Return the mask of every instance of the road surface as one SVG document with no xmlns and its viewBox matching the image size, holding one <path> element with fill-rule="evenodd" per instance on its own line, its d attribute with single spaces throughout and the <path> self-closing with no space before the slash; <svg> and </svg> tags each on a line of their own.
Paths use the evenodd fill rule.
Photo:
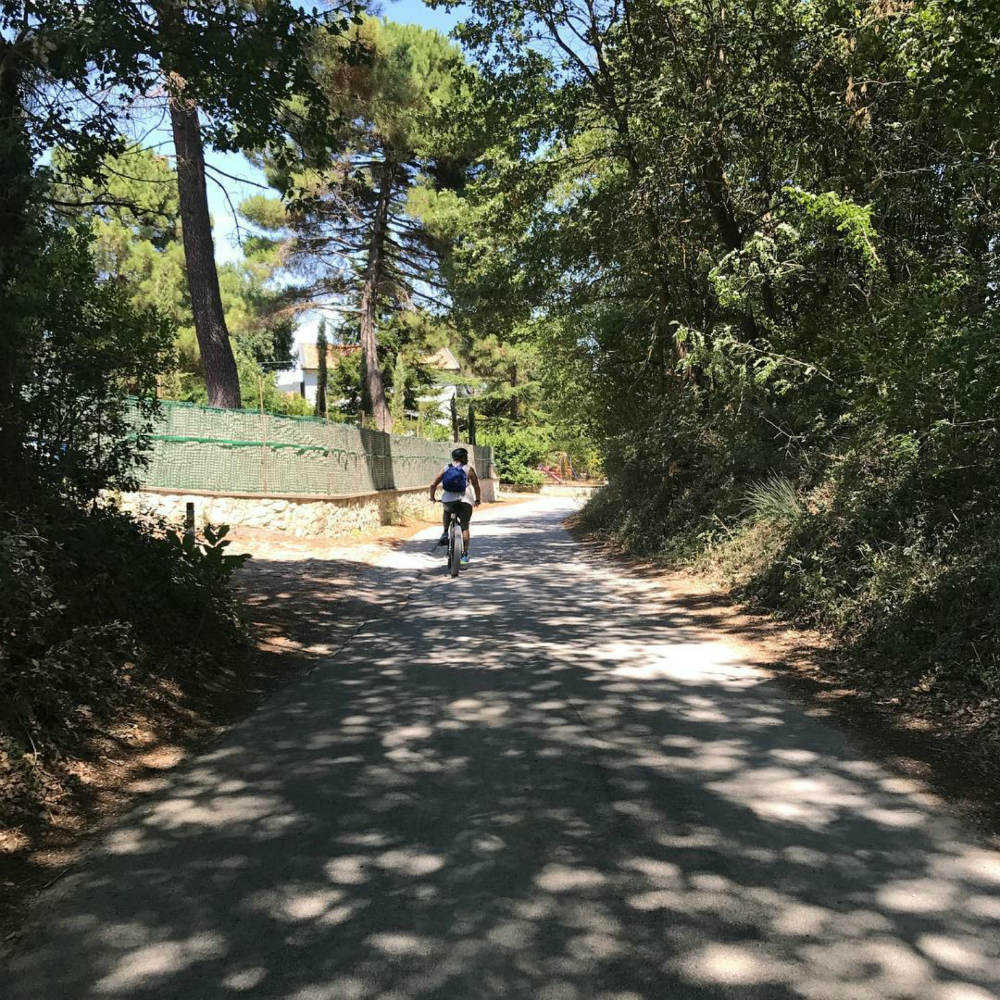
<svg viewBox="0 0 1000 1000">
<path fill-rule="evenodd" d="M 724 637 L 709 631 L 689 604 L 675 603 L 576 545 L 561 527 L 567 503 L 546 499 L 524 506 L 495 509 L 475 522 L 472 570 L 452 583 L 423 535 L 395 555 L 385 575 L 397 592 L 392 609 L 204 753 L 183 765 L 105 833 L 89 856 L 41 898 L 0 992 L 14 1000 L 280 998 L 284 1000 L 718 1000 L 887 1000 L 986 1000 L 1000 995 L 1000 858 L 914 786 L 866 757 L 834 724 L 811 715 Z"/>
</svg>

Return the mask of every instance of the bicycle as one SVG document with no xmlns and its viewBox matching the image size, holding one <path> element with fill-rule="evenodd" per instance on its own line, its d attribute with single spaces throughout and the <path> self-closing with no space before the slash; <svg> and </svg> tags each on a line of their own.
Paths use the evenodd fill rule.
<svg viewBox="0 0 1000 1000">
<path fill-rule="evenodd" d="M 446 564 L 452 577 L 458 577 L 461 566 L 461 558 L 464 550 L 463 531 L 457 513 L 453 510 L 449 512 L 449 519 L 446 531 L 448 536 L 447 557 Z M 443 502 L 438 500 L 434 502 Z"/>
</svg>

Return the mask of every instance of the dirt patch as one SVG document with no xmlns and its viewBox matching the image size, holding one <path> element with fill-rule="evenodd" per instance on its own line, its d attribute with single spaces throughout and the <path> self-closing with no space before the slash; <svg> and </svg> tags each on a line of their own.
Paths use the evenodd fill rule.
<svg viewBox="0 0 1000 1000">
<path fill-rule="evenodd" d="M 1000 731 L 995 714 L 986 728 L 970 706 L 919 696 L 919 692 L 889 692 L 883 684 L 874 684 L 871 669 L 838 651 L 833 637 L 815 631 L 794 628 L 772 616 L 755 614 L 742 605 L 720 582 L 693 572 L 667 568 L 657 561 L 632 557 L 610 542 L 587 534 L 572 516 L 565 524 L 574 538 L 597 556 L 627 568 L 632 576 L 647 580 L 695 616 L 699 623 L 721 634 L 740 648 L 748 663 L 773 673 L 800 702 L 808 715 L 828 717 L 839 723 L 865 752 L 923 785 L 942 804 L 947 804 L 983 832 L 1000 839 Z"/>
</svg>

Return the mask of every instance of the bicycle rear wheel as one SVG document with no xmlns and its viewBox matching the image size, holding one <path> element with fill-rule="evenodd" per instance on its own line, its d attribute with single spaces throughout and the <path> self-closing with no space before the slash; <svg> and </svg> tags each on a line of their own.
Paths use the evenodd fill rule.
<svg viewBox="0 0 1000 1000">
<path fill-rule="evenodd" d="M 461 558 L 463 551 L 463 543 L 461 525 L 456 521 L 452 523 L 449 534 L 449 569 L 452 577 L 458 577 L 460 570 Z"/>
</svg>

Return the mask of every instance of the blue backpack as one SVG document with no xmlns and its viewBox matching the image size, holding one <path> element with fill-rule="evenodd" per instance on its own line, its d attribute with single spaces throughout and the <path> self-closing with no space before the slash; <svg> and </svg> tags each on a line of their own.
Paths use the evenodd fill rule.
<svg viewBox="0 0 1000 1000">
<path fill-rule="evenodd" d="M 466 472 L 460 467 L 451 464 L 444 472 L 441 482 L 445 491 L 465 496 L 464 495 L 467 489 L 468 479 Z"/>
</svg>

